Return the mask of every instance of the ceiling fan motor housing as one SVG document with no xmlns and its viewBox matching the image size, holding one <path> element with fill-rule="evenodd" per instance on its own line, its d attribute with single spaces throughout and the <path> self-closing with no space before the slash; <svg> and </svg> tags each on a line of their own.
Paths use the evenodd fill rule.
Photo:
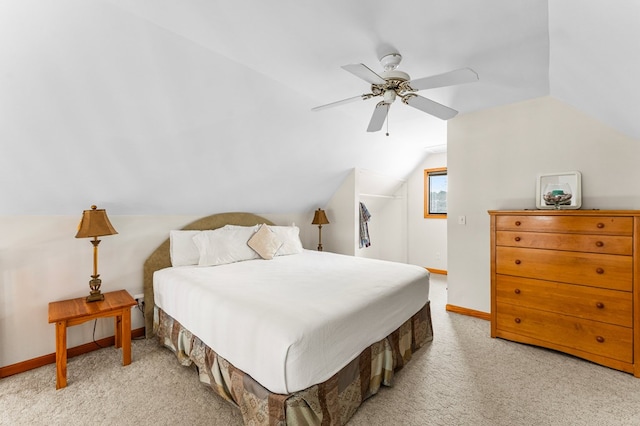
<svg viewBox="0 0 640 426">
<path fill-rule="evenodd" d="M 402 60 L 402 56 L 398 53 L 390 53 L 380 58 L 380 62 L 384 70 L 387 71 L 395 70 L 398 66 Z"/>
<path fill-rule="evenodd" d="M 408 81 L 410 80 L 410 76 L 406 73 L 402 71 L 396 70 L 389 70 L 381 73 L 380 76 L 386 80 L 397 80 Z"/>
</svg>

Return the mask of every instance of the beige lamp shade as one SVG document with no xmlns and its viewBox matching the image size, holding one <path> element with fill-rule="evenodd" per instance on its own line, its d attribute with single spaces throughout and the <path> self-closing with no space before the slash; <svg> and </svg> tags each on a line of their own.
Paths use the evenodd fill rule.
<svg viewBox="0 0 640 426">
<path fill-rule="evenodd" d="M 104 209 L 97 209 L 96 205 L 91 205 L 91 210 L 84 210 L 80 223 L 78 227 L 78 231 L 75 237 L 78 238 L 86 238 L 110 235 L 113 235 L 118 233 L 111 224 Z"/>
<path fill-rule="evenodd" d="M 316 209 L 312 223 L 312 224 L 316 225 L 320 225 L 329 224 L 329 222 L 326 215 L 324 210 L 320 209 Z"/>
</svg>

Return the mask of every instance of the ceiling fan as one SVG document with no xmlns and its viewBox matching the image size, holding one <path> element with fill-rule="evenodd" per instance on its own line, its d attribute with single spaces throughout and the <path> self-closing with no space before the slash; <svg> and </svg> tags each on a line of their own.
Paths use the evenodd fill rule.
<svg viewBox="0 0 640 426">
<path fill-rule="evenodd" d="M 381 130 L 391 105 L 398 96 L 405 104 L 444 120 L 452 119 L 458 112 L 451 108 L 416 94 L 420 90 L 443 87 L 477 81 L 478 77 L 477 73 L 469 68 L 463 68 L 437 75 L 411 80 L 408 74 L 397 69 L 403 57 L 398 53 L 391 53 L 379 58 L 384 71 L 378 74 L 362 63 L 345 65 L 342 68 L 371 84 L 371 92 L 313 108 L 313 112 L 359 100 L 365 100 L 378 96 L 384 98 L 376 105 L 367 130 L 369 132 L 375 132 Z"/>
</svg>

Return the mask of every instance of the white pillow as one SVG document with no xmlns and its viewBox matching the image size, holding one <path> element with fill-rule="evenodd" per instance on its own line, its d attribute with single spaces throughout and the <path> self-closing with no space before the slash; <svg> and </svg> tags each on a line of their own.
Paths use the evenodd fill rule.
<svg viewBox="0 0 640 426">
<path fill-rule="evenodd" d="M 247 244 L 265 260 L 271 260 L 282 244 L 282 241 L 280 241 L 273 231 L 268 228 L 268 226 L 263 224 L 253 235 L 249 240 Z"/>
<path fill-rule="evenodd" d="M 237 225 L 228 224 L 226 225 L 220 229 L 233 230 L 251 230 L 254 232 L 258 230 L 258 229 L 261 225 L 256 224 L 256 225 L 251 226 L 247 226 Z"/>
<path fill-rule="evenodd" d="M 214 230 L 203 231 L 192 238 L 199 251 L 198 266 L 213 266 L 260 258 L 259 255 L 251 248 L 246 244 L 255 231 L 251 228 L 243 227 L 245 229 L 226 229 L 222 228 Z"/>
<path fill-rule="evenodd" d="M 282 243 L 275 255 L 278 256 L 303 253 L 303 247 L 299 235 L 299 228 L 294 225 L 290 226 L 268 226 L 275 234 Z"/>
<path fill-rule="evenodd" d="M 199 261 L 200 254 L 198 248 L 194 242 L 193 237 L 203 231 L 195 230 L 170 230 L 170 253 L 171 263 L 174 267 L 178 266 L 197 265 Z"/>
</svg>

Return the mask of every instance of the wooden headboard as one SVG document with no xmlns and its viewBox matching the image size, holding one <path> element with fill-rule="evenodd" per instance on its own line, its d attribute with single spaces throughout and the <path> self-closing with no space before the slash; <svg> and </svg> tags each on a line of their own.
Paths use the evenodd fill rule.
<svg viewBox="0 0 640 426">
<path fill-rule="evenodd" d="M 147 338 L 153 337 L 154 294 L 153 291 L 153 273 L 158 270 L 171 266 L 169 237 L 144 261 L 143 278 L 145 308 L 144 306 L 145 328 L 145 333 Z M 268 225 L 274 225 L 273 223 L 262 217 L 249 213 L 224 213 L 216 214 L 199 219 L 183 227 L 182 230 L 210 230 L 220 228 L 228 224 L 244 226 L 251 226 L 264 223 Z"/>
</svg>

